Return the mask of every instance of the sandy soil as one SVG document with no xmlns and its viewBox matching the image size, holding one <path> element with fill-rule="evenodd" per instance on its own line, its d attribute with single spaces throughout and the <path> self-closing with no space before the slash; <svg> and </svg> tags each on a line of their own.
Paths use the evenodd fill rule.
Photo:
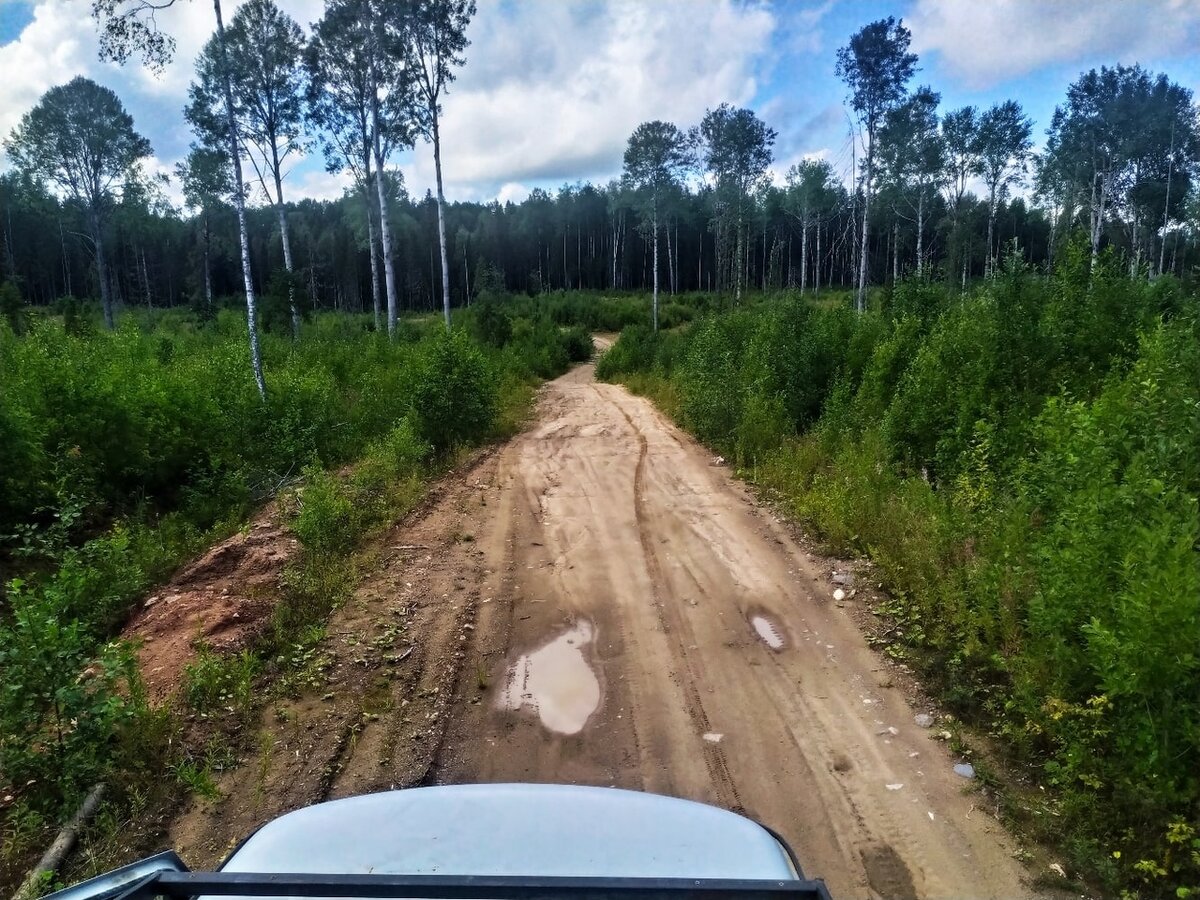
<svg viewBox="0 0 1200 900">
<path fill-rule="evenodd" d="M 439 487 L 426 507 L 392 530 L 378 547 L 378 561 L 347 605 L 335 614 L 315 665 L 321 684 L 263 710 L 252 754 L 220 779 L 223 801 L 193 803 L 174 821 L 168 839 L 193 865 L 211 865 L 263 820 L 318 800 L 401 786 L 482 781 L 567 782 L 635 788 L 712 802 L 756 818 L 787 837 L 809 875 L 825 878 L 835 897 L 1031 897 L 1008 837 L 952 768 L 958 760 L 914 720 L 915 710 L 853 621 L 855 600 L 834 603 L 830 561 L 810 553 L 707 452 L 642 399 L 594 381 L 592 366 L 583 366 L 545 387 L 533 426 L 509 444 L 484 454 Z"/>
<path fill-rule="evenodd" d="M 297 541 L 281 523 L 278 507 L 273 502 L 243 530 L 218 544 L 175 575 L 164 587 L 147 597 L 122 631 L 122 637 L 135 643 L 149 699 L 159 705 L 181 688 L 186 667 L 196 659 L 200 645 L 219 653 L 230 653 L 252 645 L 269 621 L 280 595 L 279 580 L 287 562 L 297 549 Z"/>
</svg>

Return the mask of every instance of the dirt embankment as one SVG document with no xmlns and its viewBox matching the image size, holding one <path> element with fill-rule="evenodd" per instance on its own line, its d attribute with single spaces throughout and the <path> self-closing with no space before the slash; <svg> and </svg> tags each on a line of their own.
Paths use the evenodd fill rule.
<svg viewBox="0 0 1200 900">
<path fill-rule="evenodd" d="M 480 781 L 535 781 L 612 785 L 694 798 L 740 811 L 772 826 L 790 840 L 808 874 L 824 877 L 837 897 L 1020 897 L 1032 895 L 1001 826 L 977 806 L 946 747 L 921 727 L 887 663 L 868 647 L 853 618 L 855 597 L 836 600 L 831 563 L 809 552 L 703 449 L 644 401 L 616 386 L 597 384 L 588 365 L 546 386 L 534 424 L 523 434 L 446 481 L 426 510 L 384 536 L 377 565 L 331 621 L 300 697 L 264 708 L 252 743 L 259 749 L 219 780 L 224 800 L 190 804 L 171 825 L 169 840 L 194 865 L 211 865 L 258 824 L 288 810 L 327 798 L 408 785 Z"/>
<path fill-rule="evenodd" d="M 137 643 L 139 661 L 150 700 L 158 705 L 180 689 L 186 667 L 196 659 L 198 646 L 205 645 L 220 653 L 229 653 L 252 645 L 268 622 L 279 599 L 279 578 L 297 546 L 297 541 L 280 523 L 281 515 L 273 502 L 243 530 L 218 544 L 194 562 L 182 569 L 163 587 L 147 598 L 123 630 L 122 637 Z"/>
</svg>

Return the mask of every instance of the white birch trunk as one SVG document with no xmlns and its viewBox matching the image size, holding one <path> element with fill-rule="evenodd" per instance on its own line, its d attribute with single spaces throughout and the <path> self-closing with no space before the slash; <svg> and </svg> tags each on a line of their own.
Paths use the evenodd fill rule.
<svg viewBox="0 0 1200 900">
<path fill-rule="evenodd" d="M 257 324 L 257 310 L 251 266 L 244 196 L 244 186 L 239 148 L 240 142 L 236 122 L 231 84 L 228 72 L 223 21 L 220 0 L 214 0 L 219 47 L 221 56 L 223 85 L 225 97 L 229 147 L 234 173 L 234 197 L 239 229 L 239 238 L 247 312 L 247 318 L 252 368 L 260 397 L 266 400 L 266 392 Z"/>
</svg>

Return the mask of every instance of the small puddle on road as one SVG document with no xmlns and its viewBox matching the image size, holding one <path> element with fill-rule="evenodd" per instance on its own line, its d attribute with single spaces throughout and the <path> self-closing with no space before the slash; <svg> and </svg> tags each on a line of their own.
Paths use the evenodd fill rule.
<svg viewBox="0 0 1200 900">
<path fill-rule="evenodd" d="M 776 624 L 770 619 L 762 615 L 754 615 L 750 617 L 750 622 L 758 636 L 767 646 L 774 650 L 781 650 L 784 646 L 784 640 Z"/>
<path fill-rule="evenodd" d="M 584 653 L 584 647 L 594 639 L 594 629 L 590 622 L 581 619 L 574 627 L 534 652 L 523 655 L 509 666 L 504 689 L 499 698 L 498 707 L 514 712 L 526 706 L 537 712 L 543 726 L 554 732 L 569 735 L 578 733 L 598 707 L 600 700 L 599 683 Z"/>
</svg>

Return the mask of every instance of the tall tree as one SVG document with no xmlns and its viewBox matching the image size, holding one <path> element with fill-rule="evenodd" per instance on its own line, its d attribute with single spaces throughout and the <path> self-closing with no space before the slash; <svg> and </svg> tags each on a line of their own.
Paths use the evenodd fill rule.
<svg viewBox="0 0 1200 900">
<path fill-rule="evenodd" d="M 422 103 L 421 130 L 433 144 L 437 193 L 438 231 L 441 259 L 443 305 L 446 327 L 450 326 L 449 272 L 446 239 L 440 129 L 441 97 L 454 77 L 454 68 L 463 65 L 465 60 L 462 54 L 467 46 L 466 29 L 476 10 L 475 0 L 413 0 L 406 36 L 416 88 Z"/>
<path fill-rule="evenodd" d="M 736 302 L 740 302 L 745 269 L 746 225 L 753 194 L 766 178 L 768 168 L 772 160 L 772 150 L 777 134 L 750 110 L 723 103 L 715 109 L 708 110 L 699 128 L 699 136 L 702 143 L 706 167 L 714 179 L 721 210 L 720 217 L 731 216 L 735 230 L 733 267 Z"/>
<path fill-rule="evenodd" d="M 624 154 L 624 177 L 642 195 L 642 221 L 652 232 L 653 280 L 652 313 L 653 330 L 657 331 L 658 325 L 660 208 L 669 190 L 677 186 L 693 162 L 692 143 L 686 134 L 673 124 L 657 120 L 643 123 L 637 127 L 631 136 Z"/>
<path fill-rule="evenodd" d="M 197 62 L 198 79 L 190 91 L 189 120 L 199 128 L 210 129 L 219 122 L 224 83 L 221 70 L 223 54 L 227 54 L 235 115 L 242 146 L 267 201 L 274 207 L 278 221 L 285 268 L 292 274 L 294 265 L 283 186 L 289 158 L 303 150 L 303 81 L 302 56 L 305 40 L 297 23 L 279 9 L 274 0 L 249 0 L 237 10 L 223 39 L 211 38 Z M 299 336 L 300 315 L 293 287 L 288 296 L 294 338 Z"/>
<path fill-rule="evenodd" d="M 804 160 L 790 168 L 786 177 L 787 186 L 784 198 L 784 209 L 800 225 L 801 241 L 801 274 L 800 285 L 802 294 L 807 290 L 808 278 L 808 238 L 815 225 L 819 234 L 821 219 L 836 201 L 835 178 L 831 164 L 824 160 Z M 820 254 L 818 249 L 818 268 Z"/>
<path fill-rule="evenodd" d="M 975 107 L 967 106 L 947 113 L 942 119 L 942 135 L 945 168 L 944 181 L 947 202 L 951 212 L 951 246 L 948 253 L 948 263 L 952 271 L 957 264 L 961 269 L 961 284 L 965 286 L 967 267 L 966 241 L 964 236 L 965 218 L 965 200 L 971 179 L 982 173 L 980 156 L 979 117 Z"/>
<path fill-rule="evenodd" d="M 876 138 L 885 113 L 904 98 L 906 84 L 916 70 L 917 56 L 908 52 L 912 35 L 900 20 L 889 17 L 869 24 L 852 36 L 848 45 L 838 50 L 836 72 L 846 83 L 850 90 L 850 103 L 857 115 L 866 137 L 866 159 L 863 180 L 864 199 L 856 305 L 860 312 L 865 311 L 865 297 L 868 266 L 868 228 L 874 172 Z"/>
<path fill-rule="evenodd" d="M 980 116 L 978 131 L 978 166 L 980 174 L 988 188 L 989 212 L 987 238 L 987 262 L 988 274 L 994 273 L 996 264 L 996 251 L 994 238 L 996 215 L 999 202 L 1006 199 L 1010 187 L 1020 183 L 1025 174 L 1032 143 L 1031 138 L 1032 124 L 1017 102 L 1010 100 L 992 106 Z"/>
<path fill-rule="evenodd" d="M 136 171 L 140 160 L 151 153 L 149 141 L 134 130 L 133 121 L 114 92 L 80 75 L 66 84 L 50 89 L 21 120 L 4 144 L 15 168 L 37 178 L 44 178 L 62 189 L 85 213 L 91 235 L 106 327 L 114 328 L 113 306 L 104 243 L 104 226 L 117 194 Z"/>
<path fill-rule="evenodd" d="M 1109 216 L 1122 211 L 1132 216 L 1132 238 L 1135 254 L 1139 251 L 1138 209 L 1135 187 L 1157 180 L 1152 173 L 1158 168 L 1163 179 L 1174 169 L 1174 136 L 1186 142 L 1186 131 L 1195 129 L 1189 96 L 1181 87 L 1174 90 L 1164 76 L 1153 77 L 1138 66 L 1119 66 L 1086 72 L 1069 87 L 1066 102 L 1057 107 L 1047 133 L 1045 161 L 1039 170 L 1039 190 L 1044 194 L 1065 194 L 1074 198 L 1074 204 L 1087 209 L 1093 264 L 1097 260 L 1104 227 Z"/>
<path fill-rule="evenodd" d="M 177 0 L 92 0 L 92 14 L 100 26 L 100 57 L 122 63 L 137 52 L 152 69 L 162 69 L 174 54 L 174 39 L 158 28 L 158 14 L 173 5 Z M 219 75 L 225 100 L 225 126 L 223 138 L 226 144 L 234 175 L 234 200 L 237 213 L 252 369 L 260 397 L 265 400 L 266 390 L 257 325 L 257 307 L 249 251 L 239 133 L 229 65 L 221 0 L 213 0 L 216 25 L 216 39 L 219 49 Z"/>
<path fill-rule="evenodd" d="M 176 173 L 180 180 L 186 205 L 197 212 L 201 220 L 203 280 L 206 306 L 211 310 L 213 303 L 211 260 L 211 221 L 213 212 L 221 206 L 224 198 L 228 197 L 233 189 L 226 155 L 220 151 L 193 144 L 185 161 L 176 165 Z"/>
<path fill-rule="evenodd" d="M 382 305 L 380 292 L 379 255 L 375 235 L 375 223 L 378 211 L 378 194 L 373 192 L 372 173 L 373 143 L 372 114 L 372 36 L 369 3 L 365 0 L 333 0 L 327 3 L 323 18 L 314 25 L 306 56 L 308 79 L 307 101 L 310 122 L 321 134 L 327 166 L 331 171 L 345 170 L 350 172 L 363 192 L 367 224 L 367 243 L 370 262 L 372 302 L 376 329 L 382 329 Z M 392 129 L 385 126 L 383 144 L 390 146 Z M 383 123 L 392 122 L 386 97 Z"/>
<path fill-rule="evenodd" d="M 940 95 L 923 85 L 885 115 L 879 138 L 880 164 L 887 177 L 911 205 L 915 217 L 916 239 L 916 271 L 920 276 L 924 269 L 924 232 L 929 202 L 940 180 L 944 166 L 944 147 L 938 127 L 939 123 L 937 111 Z"/>
<path fill-rule="evenodd" d="M 376 191 L 379 210 L 380 234 L 387 299 L 387 326 L 390 337 L 395 335 L 398 311 L 398 289 L 385 175 L 385 163 L 392 151 L 412 146 L 419 121 L 415 74 L 408 62 L 407 30 L 411 27 L 412 12 L 410 0 L 367 0 L 365 21 L 369 23 L 370 122 Z M 389 133 L 392 138 L 390 145 L 387 139 Z M 389 129 L 389 118 L 394 126 Z"/>
</svg>

